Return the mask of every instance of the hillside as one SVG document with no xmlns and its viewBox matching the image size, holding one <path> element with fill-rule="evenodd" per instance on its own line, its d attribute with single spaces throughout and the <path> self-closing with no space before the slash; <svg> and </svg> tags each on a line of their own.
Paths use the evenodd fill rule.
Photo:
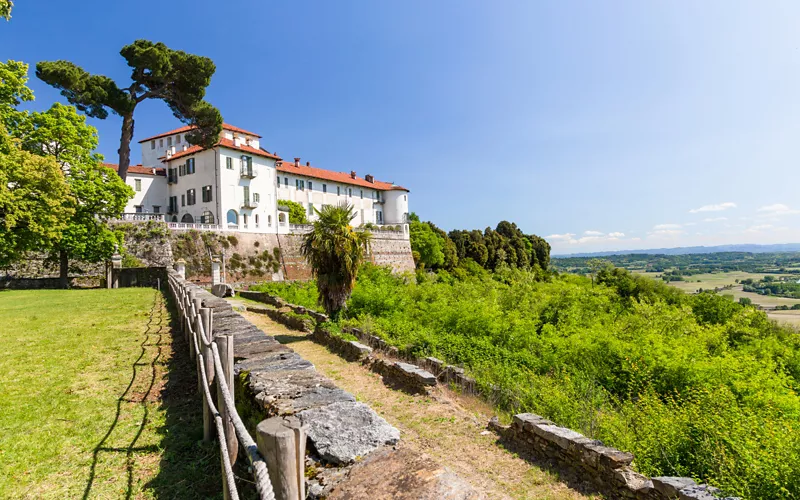
<svg viewBox="0 0 800 500">
<path fill-rule="evenodd" d="M 435 273 L 418 272 L 415 280 L 370 266 L 363 269 L 341 325 L 357 326 L 416 356 L 432 356 L 466 367 L 497 407 L 516 412 L 531 411 L 635 455 L 638 471 L 650 475 L 689 476 L 718 486 L 728 493 L 756 499 L 789 498 L 800 494 L 800 436 L 797 432 L 800 413 L 800 340 L 795 331 L 770 322 L 764 313 L 713 294 L 687 295 L 667 285 L 611 266 L 600 269 L 594 279 L 505 268 L 490 272 L 473 265 Z M 313 283 L 269 283 L 259 287 L 300 305 L 316 307 L 316 289 Z"/>
</svg>

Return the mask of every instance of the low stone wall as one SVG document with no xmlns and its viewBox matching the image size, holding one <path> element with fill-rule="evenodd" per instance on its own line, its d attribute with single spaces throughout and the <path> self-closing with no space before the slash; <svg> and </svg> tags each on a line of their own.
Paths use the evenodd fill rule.
<svg viewBox="0 0 800 500">
<path fill-rule="evenodd" d="M 278 309 L 270 308 L 266 307 L 262 308 L 258 307 L 247 307 L 249 311 L 267 315 L 273 320 L 289 328 L 307 333 L 311 333 L 314 329 L 314 322 L 311 318 L 299 316 L 290 309 L 286 307 Z"/>
<path fill-rule="evenodd" d="M 264 292 L 248 291 L 245 290 L 237 292 L 240 297 L 264 303 L 280 308 L 289 307 L 295 314 L 307 315 L 317 322 L 324 322 L 328 321 L 328 316 L 322 313 L 317 312 L 307 308 L 289 303 L 279 297 Z"/>
<path fill-rule="evenodd" d="M 390 360 L 375 356 L 372 348 L 359 342 L 347 340 L 330 332 L 318 324 L 310 336 L 311 339 L 350 361 L 360 362 L 369 369 L 381 375 L 387 385 L 412 393 L 427 393 L 429 389 L 437 384 L 436 376 L 429 372 L 417 366 L 399 361 Z"/>
<path fill-rule="evenodd" d="M 560 468 L 569 470 L 583 482 L 589 482 L 594 489 L 613 499 L 668 500 L 672 499 L 691 500 L 710 500 L 721 497 L 719 489 L 706 485 L 698 485 L 692 478 L 678 477 L 657 477 L 649 478 L 635 471 L 632 467 L 634 455 L 604 445 L 601 441 L 588 438 L 570 429 L 561 427 L 538 415 L 528 413 L 515 415 L 510 426 L 499 425 L 495 418 L 488 426 L 497 432 L 508 442 L 533 454 L 538 458 L 557 463 Z"/>
<path fill-rule="evenodd" d="M 61 288 L 60 283 L 60 279 L 56 277 L 32 278 L 26 278 L 6 277 L 0 279 L 0 289 L 21 290 L 56 289 Z M 97 288 L 102 286 L 104 281 L 102 277 L 98 276 L 80 276 L 69 278 L 69 288 Z"/>
</svg>

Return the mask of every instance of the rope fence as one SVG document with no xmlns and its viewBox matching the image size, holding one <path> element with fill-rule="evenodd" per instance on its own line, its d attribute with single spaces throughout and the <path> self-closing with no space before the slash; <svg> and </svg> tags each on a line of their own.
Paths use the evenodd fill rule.
<svg viewBox="0 0 800 500">
<path fill-rule="evenodd" d="M 293 500 L 304 498 L 304 473 L 297 470 L 298 461 L 296 456 L 280 457 L 280 450 L 266 446 L 272 436 L 260 436 L 262 424 L 276 419 L 269 419 L 259 424 L 259 444 L 252 438 L 237 411 L 231 389 L 233 385 L 233 351 L 234 343 L 232 335 L 213 335 L 213 310 L 203 306 L 202 301 L 197 295 L 197 289 L 169 273 L 169 290 L 177 305 L 181 328 L 190 349 L 190 356 L 197 366 L 199 390 L 203 396 L 204 441 L 212 441 L 215 431 L 219 442 L 222 472 L 224 500 L 239 500 L 239 495 L 235 483 L 232 464 L 236 462 L 240 443 L 244 450 L 254 476 L 256 489 L 261 500 Z M 287 462 L 294 473 L 293 484 L 285 485 L 279 475 L 286 476 Z M 268 461 L 278 469 L 269 473 Z M 273 489 L 273 482 L 277 483 L 278 495 Z M 296 438 L 305 440 L 302 432 Z"/>
</svg>

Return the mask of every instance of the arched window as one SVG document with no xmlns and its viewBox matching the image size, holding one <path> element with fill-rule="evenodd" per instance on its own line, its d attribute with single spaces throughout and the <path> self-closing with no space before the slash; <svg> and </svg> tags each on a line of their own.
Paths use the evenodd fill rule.
<svg viewBox="0 0 800 500">
<path fill-rule="evenodd" d="M 204 211 L 202 215 L 201 222 L 205 224 L 214 224 L 214 217 L 213 213 L 207 210 L 205 211 Z"/>
<path fill-rule="evenodd" d="M 286 219 L 285 214 L 281 212 L 278 216 L 278 220 L 280 225 L 284 225 L 286 221 Z"/>
<path fill-rule="evenodd" d="M 178 220 L 178 219 L 176 215 L 174 215 L 171 220 L 172 222 L 176 222 L 177 224 Z"/>
<path fill-rule="evenodd" d="M 230 225 L 233 225 L 238 226 L 238 215 L 236 211 L 232 209 L 227 212 L 226 218 L 226 222 Z"/>
<path fill-rule="evenodd" d="M 181 222 L 184 223 L 193 223 L 194 221 L 193 217 L 189 214 L 187 213 L 181 218 Z"/>
<path fill-rule="evenodd" d="M 271 227 L 272 224 L 271 215 L 268 215 L 268 227 Z"/>
<path fill-rule="evenodd" d="M 259 226 L 259 215 L 257 214 L 255 214 L 255 227 L 258 228 Z"/>
</svg>

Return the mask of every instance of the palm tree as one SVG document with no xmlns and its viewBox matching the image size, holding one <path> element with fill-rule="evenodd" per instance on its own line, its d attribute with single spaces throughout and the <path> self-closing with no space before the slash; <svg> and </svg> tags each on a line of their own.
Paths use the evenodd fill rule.
<svg viewBox="0 0 800 500">
<path fill-rule="evenodd" d="M 331 318 L 336 319 L 345 305 L 354 288 L 359 267 L 364 262 L 371 238 L 371 233 L 367 230 L 356 231 L 350 223 L 356 215 L 353 206 L 346 204 L 338 206 L 325 205 L 321 210 L 315 210 L 318 217 L 313 224 L 313 230 L 305 235 L 301 247 L 301 252 L 311 266 L 312 274 L 316 279 L 319 298 L 319 302 Z"/>
</svg>

